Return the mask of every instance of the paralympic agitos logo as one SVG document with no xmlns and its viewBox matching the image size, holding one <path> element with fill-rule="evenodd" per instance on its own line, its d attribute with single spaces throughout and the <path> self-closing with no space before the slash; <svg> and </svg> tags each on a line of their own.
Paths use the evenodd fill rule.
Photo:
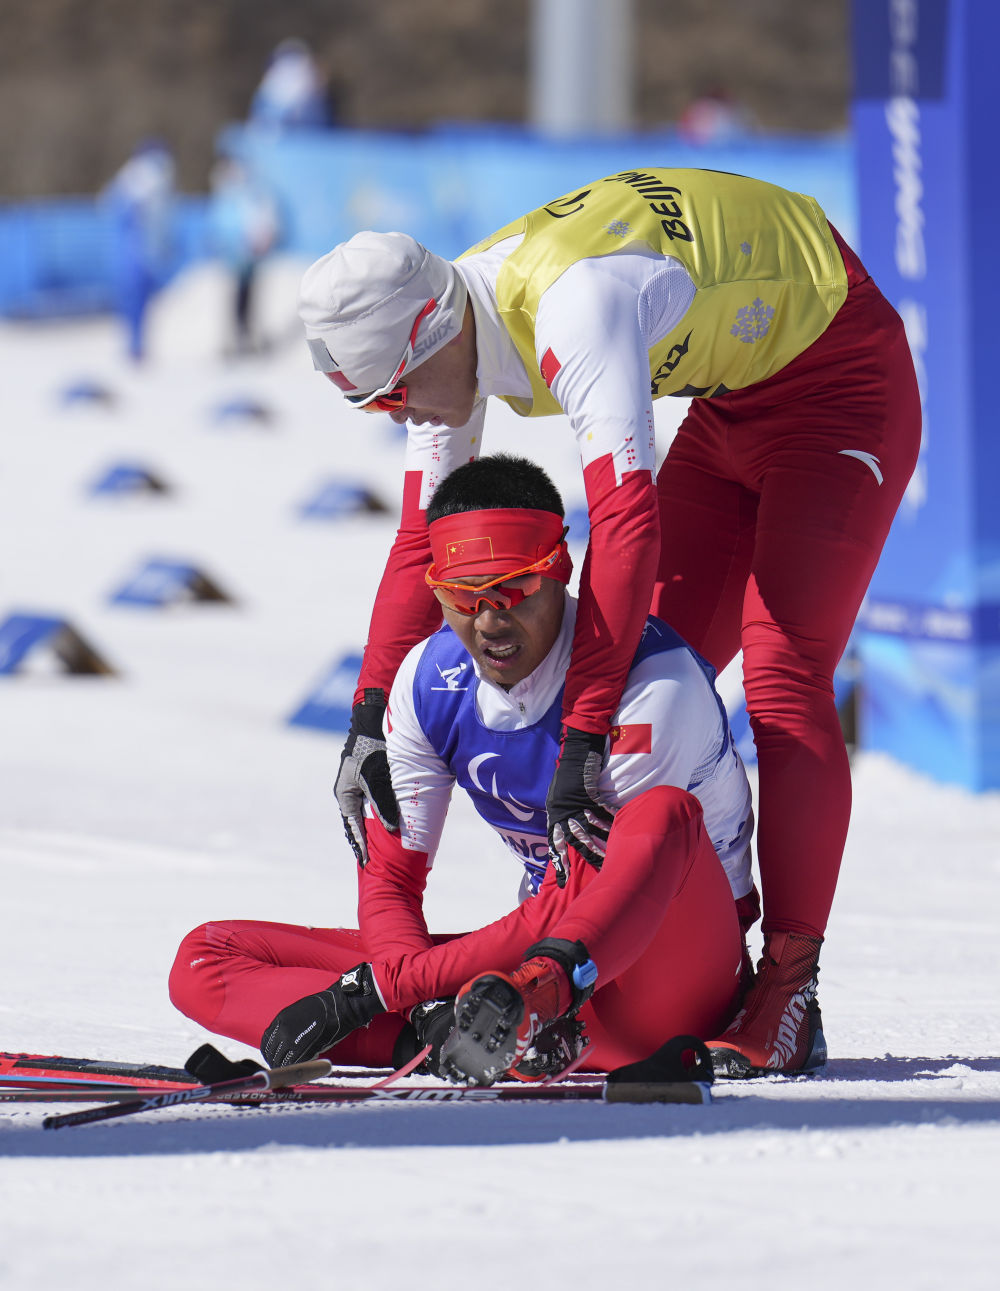
<svg viewBox="0 0 1000 1291">
<path fill-rule="evenodd" d="M 627 184 L 645 197 L 652 213 L 658 217 L 661 228 L 670 240 L 694 241 L 694 235 L 685 221 L 683 211 L 677 200 L 682 194 L 682 189 L 665 183 L 657 175 L 647 172 L 627 171 L 609 177 L 603 182 Z M 553 218 L 565 218 L 580 211 L 593 190 L 589 188 L 555 200 L 541 208 Z"/>
<path fill-rule="evenodd" d="M 585 189 L 576 194 L 563 197 L 547 204 L 543 209 L 554 218 L 564 218 L 577 212 L 583 207 L 584 200 L 590 195 L 591 189 Z"/>
</svg>

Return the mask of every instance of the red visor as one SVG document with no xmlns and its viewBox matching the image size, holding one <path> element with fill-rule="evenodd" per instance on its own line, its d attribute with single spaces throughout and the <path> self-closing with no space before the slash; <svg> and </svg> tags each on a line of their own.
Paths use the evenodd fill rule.
<svg viewBox="0 0 1000 1291">
<path fill-rule="evenodd" d="M 560 547 L 565 530 L 563 519 L 552 512 L 518 508 L 500 508 L 488 510 L 471 511 L 440 517 L 428 526 L 434 564 L 429 572 L 435 581 L 460 582 L 467 578 L 496 579 L 526 571 L 537 563 L 548 558 L 555 548 Z M 564 583 L 569 581 L 572 563 L 564 550 L 544 573 Z"/>
<path fill-rule="evenodd" d="M 542 576 L 567 584 L 573 568 L 564 539 L 566 531 L 561 518 L 550 512 L 513 508 L 467 512 L 442 517 L 428 526 L 434 560 L 424 579 L 446 605 L 467 614 L 475 613 L 482 602 L 507 609 L 538 589 Z M 517 586 L 508 586 L 508 580 L 517 580 Z M 466 579 L 477 579 L 477 584 L 469 584 Z"/>
</svg>

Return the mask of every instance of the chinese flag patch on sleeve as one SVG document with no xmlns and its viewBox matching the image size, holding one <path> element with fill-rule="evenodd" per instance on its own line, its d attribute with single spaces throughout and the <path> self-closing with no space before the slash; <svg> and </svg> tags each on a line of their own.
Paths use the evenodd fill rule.
<svg viewBox="0 0 1000 1291">
<path fill-rule="evenodd" d="M 651 724 L 640 724 L 613 726 L 609 733 L 610 745 L 609 754 L 651 754 L 651 737 L 652 731 Z"/>
<path fill-rule="evenodd" d="M 547 387 L 551 388 L 553 381 L 561 368 L 561 364 L 555 355 L 552 349 L 548 348 L 544 353 L 541 359 L 540 366 L 540 370 Z"/>
</svg>

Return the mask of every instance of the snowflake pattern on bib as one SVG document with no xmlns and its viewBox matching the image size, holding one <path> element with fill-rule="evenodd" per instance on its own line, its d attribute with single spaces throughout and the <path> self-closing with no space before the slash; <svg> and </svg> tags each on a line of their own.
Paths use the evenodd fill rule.
<svg viewBox="0 0 1000 1291">
<path fill-rule="evenodd" d="M 752 343 L 760 339 L 768 333 L 775 311 L 773 307 L 767 305 L 758 297 L 750 305 L 740 308 L 737 313 L 736 322 L 730 330 L 732 335 L 737 337 L 742 343 Z"/>
</svg>

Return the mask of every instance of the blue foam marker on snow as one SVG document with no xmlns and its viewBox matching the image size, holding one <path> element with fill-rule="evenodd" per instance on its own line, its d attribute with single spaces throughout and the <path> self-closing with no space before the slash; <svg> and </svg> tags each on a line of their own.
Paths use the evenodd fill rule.
<svg viewBox="0 0 1000 1291">
<path fill-rule="evenodd" d="M 200 570 L 188 563 L 153 558 L 142 565 L 110 599 L 112 604 L 146 608 L 160 608 L 177 603 L 195 601 L 230 602 L 231 598 Z"/>
<path fill-rule="evenodd" d="M 111 467 L 89 486 L 88 491 L 90 495 L 114 495 L 118 496 L 145 493 L 168 493 L 167 485 L 152 472 L 141 465 L 123 463 Z"/>
<path fill-rule="evenodd" d="M 0 675 L 12 675 L 22 670 L 34 655 L 50 650 L 67 673 L 111 675 L 114 671 L 65 619 L 55 616 L 24 613 L 16 613 L 8 616 L 0 625 Z"/>
<path fill-rule="evenodd" d="M 335 732 L 346 732 L 350 725 L 353 699 L 362 662 L 361 654 L 348 653 L 336 661 L 294 714 L 288 720 L 287 724 Z"/>
<path fill-rule="evenodd" d="M 334 519 L 362 513 L 383 513 L 388 509 L 378 498 L 362 485 L 340 480 L 330 480 L 299 508 L 299 516 L 304 519 Z"/>
<path fill-rule="evenodd" d="M 115 397 L 110 389 L 96 381 L 88 379 L 79 379 L 68 384 L 61 389 L 58 396 L 60 404 L 65 406 L 80 405 L 95 405 L 109 407 L 115 403 Z"/>
<path fill-rule="evenodd" d="M 0 675 L 7 675 L 15 673 L 33 649 L 47 645 L 63 626 L 64 620 L 58 618 L 38 615 L 15 614 L 9 616 L 0 626 Z"/>
<path fill-rule="evenodd" d="M 236 422 L 251 422 L 261 425 L 271 424 L 275 419 L 273 411 L 265 405 L 254 399 L 247 397 L 236 397 L 224 401 L 213 408 L 211 413 L 213 422 L 220 424 Z"/>
</svg>

